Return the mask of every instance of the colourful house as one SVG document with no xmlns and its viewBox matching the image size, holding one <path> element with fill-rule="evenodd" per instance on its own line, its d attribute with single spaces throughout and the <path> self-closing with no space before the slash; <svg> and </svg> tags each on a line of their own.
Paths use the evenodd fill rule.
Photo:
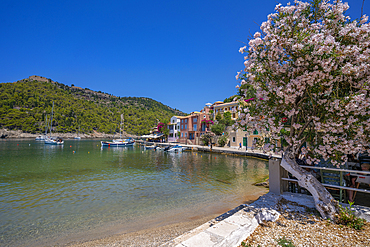
<svg viewBox="0 0 370 247">
<path fill-rule="evenodd" d="M 201 136 L 210 131 L 209 129 L 210 121 L 210 104 L 208 104 L 199 112 L 193 112 L 189 115 L 181 118 L 180 121 L 180 140 L 179 138 L 180 143 L 194 145 L 201 145 L 202 143 L 200 139 Z"/>
<path fill-rule="evenodd" d="M 179 141 L 180 125 L 180 120 L 185 117 L 181 116 L 173 116 L 170 120 L 170 121 L 167 125 L 167 127 L 169 130 L 168 142 L 177 142 Z"/>
</svg>

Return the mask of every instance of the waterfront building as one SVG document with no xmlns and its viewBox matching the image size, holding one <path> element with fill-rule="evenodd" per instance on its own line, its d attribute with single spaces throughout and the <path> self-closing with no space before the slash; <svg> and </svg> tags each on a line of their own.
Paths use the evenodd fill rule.
<svg viewBox="0 0 370 247">
<path fill-rule="evenodd" d="M 204 108 L 200 112 L 194 111 L 190 115 L 180 118 L 180 137 L 179 139 L 180 143 L 192 145 L 201 145 L 202 143 L 200 139 L 201 136 L 210 131 L 209 126 L 211 120 L 211 116 L 210 112 L 211 108 L 211 104 L 206 104 Z"/>
<path fill-rule="evenodd" d="M 237 120 L 239 116 L 239 115 L 238 111 L 240 110 L 239 107 L 239 102 L 232 102 L 224 103 L 221 101 L 217 101 L 212 105 L 211 109 L 213 110 L 212 117 L 213 115 L 213 119 L 215 119 L 217 114 L 221 114 L 222 115 L 226 112 L 230 112 L 232 120 Z"/>
<path fill-rule="evenodd" d="M 252 148 L 255 142 L 259 139 L 265 138 L 258 130 L 254 130 L 252 133 L 248 133 L 245 129 L 233 129 L 232 127 L 228 127 L 226 131 L 227 131 L 229 135 L 228 139 L 228 146 L 234 148 L 239 148 L 239 143 L 241 143 L 243 148 Z M 231 112 L 231 119 L 238 122 L 239 114 L 241 109 L 238 102 L 232 102 L 224 103 L 221 101 L 216 101 L 211 108 L 213 111 L 212 116 L 215 120 L 217 113 L 222 115 L 226 112 Z"/>
<path fill-rule="evenodd" d="M 184 118 L 184 116 L 174 116 L 172 117 L 171 117 L 170 121 L 167 125 L 167 127 L 169 130 L 168 142 L 177 142 L 179 141 L 180 129 L 180 120 Z"/>
</svg>

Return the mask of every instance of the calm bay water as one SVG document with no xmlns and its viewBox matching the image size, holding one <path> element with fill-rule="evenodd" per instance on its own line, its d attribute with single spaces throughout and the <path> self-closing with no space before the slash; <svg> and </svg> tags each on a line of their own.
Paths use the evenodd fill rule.
<svg viewBox="0 0 370 247">
<path fill-rule="evenodd" d="M 0 246 L 31 246 L 64 244 L 70 241 L 101 237 L 111 234 L 128 232 L 187 220 L 226 211 L 239 205 L 249 198 L 264 193 L 266 189 L 250 185 L 268 176 L 268 161 L 235 156 L 196 152 L 185 152 L 178 154 L 172 154 L 150 150 L 145 151 L 139 146 L 123 148 L 107 148 L 101 149 L 99 140 L 66 140 L 64 146 L 52 146 L 31 140 L 0 140 Z"/>
</svg>

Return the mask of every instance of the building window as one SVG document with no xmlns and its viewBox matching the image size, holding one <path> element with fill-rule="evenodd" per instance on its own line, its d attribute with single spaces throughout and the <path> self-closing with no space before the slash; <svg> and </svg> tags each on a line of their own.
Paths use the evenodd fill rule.
<svg viewBox="0 0 370 247">
<path fill-rule="evenodd" d="M 232 141 L 235 142 L 235 137 L 234 138 L 233 136 Z"/>
<path fill-rule="evenodd" d="M 197 124 L 195 124 L 193 125 L 194 131 L 197 131 Z"/>
<path fill-rule="evenodd" d="M 184 127 L 185 131 L 187 128 L 187 124 L 185 124 L 185 129 Z"/>
<path fill-rule="evenodd" d="M 181 137 L 183 137 L 183 133 L 181 133 Z"/>
<path fill-rule="evenodd" d="M 197 122 L 197 118 L 194 118 L 193 121 L 195 124 Z"/>
<path fill-rule="evenodd" d="M 183 129 L 183 127 L 185 126 L 181 125 L 181 129 Z"/>
<path fill-rule="evenodd" d="M 187 123 L 187 119 L 185 119 L 185 123 Z"/>
<path fill-rule="evenodd" d="M 254 130 L 253 133 L 254 135 L 258 135 L 258 131 L 256 130 Z"/>
<path fill-rule="evenodd" d="M 185 137 L 187 137 L 187 133 L 185 133 Z"/>
<path fill-rule="evenodd" d="M 236 118 L 236 114 L 234 113 L 232 114 L 233 118 Z"/>
<path fill-rule="evenodd" d="M 204 115 L 203 118 L 206 118 L 206 115 Z"/>
</svg>

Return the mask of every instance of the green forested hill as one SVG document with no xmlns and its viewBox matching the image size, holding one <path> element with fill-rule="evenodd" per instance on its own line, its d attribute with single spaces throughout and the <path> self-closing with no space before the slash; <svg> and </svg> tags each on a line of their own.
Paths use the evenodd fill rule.
<svg viewBox="0 0 370 247">
<path fill-rule="evenodd" d="M 96 92 L 89 89 L 84 89 L 51 81 L 50 79 L 42 78 L 43 80 L 36 80 L 26 79 L 18 81 L 14 83 L 0 83 L 0 128 L 6 128 L 12 130 L 22 130 L 25 132 L 34 133 L 43 132 L 45 129 L 45 121 L 46 115 L 50 115 L 54 100 L 54 112 L 53 131 L 64 133 L 69 132 L 76 132 L 80 126 L 80 131 L 84 133 L 89 133 L 96 129 L 97 132 L 112 133 L 119 132 L 120 115 L 124 114 L 124 129 L 127 133 L 141 135 L 149 132 L 150 128 L 157 125 L 158 120 L 163 122 L 168 121 L 173 115 L 186 115 L 181 112 L 149 98 L 133 97 L 118 97 L 100 92 Z"/>
</svg>

